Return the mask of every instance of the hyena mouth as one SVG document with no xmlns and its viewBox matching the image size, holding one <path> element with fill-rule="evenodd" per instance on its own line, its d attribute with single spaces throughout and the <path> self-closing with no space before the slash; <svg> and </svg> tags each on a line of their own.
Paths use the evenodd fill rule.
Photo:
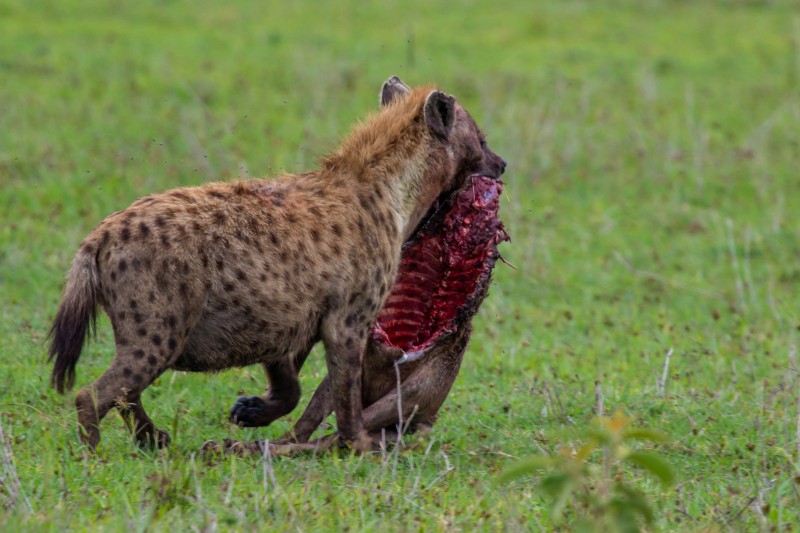
<svg viewBox="0 0 800 533">
<path fill-rule="evenodd" d="M 377 342 L 402 349 L 406 355 L 400 362 L 410 361 L 420 357 L 443 337 L 454 332 L 473 315 L 484 295 L 497 259 L 501 258 L 497 248 L 499 243 L 510 239 L 498 214 L 502 182 L 488 176 L 474 175 L 468 181 L 466 187 L 441 200 L 439 205 L 403 247 L 402 261 L 393 289 L 372 330 L 372 339 Z"/>
</svg>

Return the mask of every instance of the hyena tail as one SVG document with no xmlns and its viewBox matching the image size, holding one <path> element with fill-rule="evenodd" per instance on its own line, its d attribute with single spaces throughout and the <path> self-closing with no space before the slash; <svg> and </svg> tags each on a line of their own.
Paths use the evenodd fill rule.
<svg viewBox="0 0 800 533">
<path fill-rule="evenodd" d="M 51 341 L 49 352 L 49 360 L 55 360 L 50 382 L 62 394 L 73 386 L 75 379 L 75 369 L 88 331 L 93 334 L 96 326 L 97 305 L 100 291 L 99 273 L 95 255 L 81 249 L 73 261 L 67 280 L 62 301 L 49 334 Z"/>
</svg>

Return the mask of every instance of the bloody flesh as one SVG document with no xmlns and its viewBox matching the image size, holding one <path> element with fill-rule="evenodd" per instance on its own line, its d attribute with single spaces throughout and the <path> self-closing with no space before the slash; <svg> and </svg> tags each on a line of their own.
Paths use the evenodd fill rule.
<svg viewBox="0 0 800 533">
<path fill-rule="evenodd" d="M 509 239 L 498 213 L 502 183 L 495 179 L 483 176 L 472 176 L 465 189 L 451 196 L 430 218 L 404 247 L 400 268 L 394 287 L 372 330 L 373 341 L 398 347 L 407 353 L 412 352 L 418 357 L 441 337 L 455 331 L 473 307 L 480 288 L 489 282 L 494 264 L 500 256 L 496 246 L 501 242 Z"/>
</svg>

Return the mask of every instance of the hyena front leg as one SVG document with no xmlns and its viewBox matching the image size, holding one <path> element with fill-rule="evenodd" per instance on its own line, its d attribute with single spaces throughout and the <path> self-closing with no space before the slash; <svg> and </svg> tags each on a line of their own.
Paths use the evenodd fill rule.
<svg viewBox="0 0 800 533">
<path fill-rule="evenodd" d="M 229 411 L 230 421 L 242 427 L 262 427 L 291 412 L 299 402 L 301 391 L 298 379 L 298 374 L 316 340 L 310 342 L 296 353 L 281 361 L 263 364 L 269 383 L 268 393 L 263 396 L 245 396 L 238 398 Z"/>
<path fill-rule="evenodd" d="M 334 409 L 331 387 L 330 376 L 326 375 L 315 391 L 311 400 L 300 418 L 291 430 L 286 433 L 275 442 L 279 443 L 305 443 Z M 364 367 L 362 371 L 362 388 L 365 386 L 363 382 L 373 378 L 382 380 L 386 378 L 382 375 L 388 371 L 394 376 L 393 364 L 403 356 L 403 351 L 398 348 L 384 346 L 375 342 L 370 344 L 365 356 Z M 365 412 L 365 428 L 370 431 Z"/>
<path fill-rule="evenodd" d="M 287 414 L 293 410 L 299 401 L 301 392 L 298 377 L 298 371 L 291 358 L 277 363 L 263 364 L 266 373 L 269 381 L 269 388 L 267 394 L 263 396 L 246 396 L 238 398 L 229 411 L 230 421 L 242 427 L 262 427 Z"/>
<path fill-rule="evenodd" d="M 323 321 L 323 340 L 337 426 L 338 433 L 341 439 L 352 444 L 356 449 L 367 450 L 371 448 L 371 443 L 363 427 L 362 386 L 362 365 L 366 348 L 368 328 L 372 318 L 367 319 L 363 309 L 341 311 L 332 314 Z"/>
</svg>

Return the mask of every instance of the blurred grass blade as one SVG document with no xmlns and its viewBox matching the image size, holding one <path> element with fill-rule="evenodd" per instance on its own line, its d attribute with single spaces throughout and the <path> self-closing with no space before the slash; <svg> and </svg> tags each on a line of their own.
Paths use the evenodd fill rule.
<svg viewBox="0 0 800 533">
<path fill-rule="evenodd" d="M 645 428 L 636 428 L 628 430 L 623 433 L 623 438 L 626 440 L 635 440 L 655 442 L 665 442 L 668 440 L 665 434 L 657 430 Z"/>
<path fill-rule="evenodd" d="M 507 468 L 497 477 L 496 483 L 503 483 L 550 468 L 555 464 L 554 458 L 546 456 L 533 456 L 521 460 Z"/>
<path fill-rule="evenodd" d="M 676 475 L 675 471 L 668 461 L 655 453 L 643 451 L 633 451 L 626 456 L 625 460 L 634 464 L 644 469 L 654 475 L 666 486 L 672 484 L 675 479 Z"/>
</svg>

